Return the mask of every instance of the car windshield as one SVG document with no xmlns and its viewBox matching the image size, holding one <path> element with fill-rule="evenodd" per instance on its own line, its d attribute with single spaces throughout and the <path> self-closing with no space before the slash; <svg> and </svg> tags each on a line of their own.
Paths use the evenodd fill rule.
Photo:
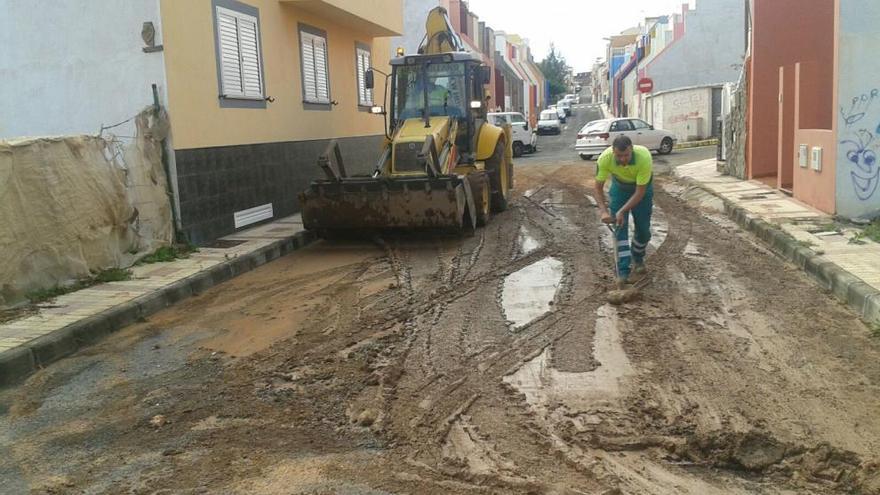
<svg viewBox="0 0 880 495">
<path fill-rule="evenodd" d="M 425 90 L 428 95 L 428 116 L 443 116 L 464 117 L 467 111 L 465 107 L 465 89 L 464 64 L 458 63 L 435 63 L 424 66 L 411 66 L 401 67 L 396 70 L 397 97 L 396 106 L 396 119 L 401 120 L 413 118 L 424 118 L 425 102 Z"/>
<path fill-rule="evenodd" d="M 555 120 L 558 118 L 558 114 L 555 110 L 551 110 L 549 111 L 545 111 L 540 114 L 540 120 Z"/>
<path fill-rule="evenodd" d="M 510 119 L 512 124 L 518 124 L 525 123 L 525 120 L 523 116 L 519 114 L 511 114 Z"/>
</svg>

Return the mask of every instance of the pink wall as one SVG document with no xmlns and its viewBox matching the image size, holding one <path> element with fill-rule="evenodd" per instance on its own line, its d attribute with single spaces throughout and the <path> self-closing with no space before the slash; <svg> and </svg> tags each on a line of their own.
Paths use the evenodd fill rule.
<svg viewBox="0 0 880 495">
<path fill-rule="evenodd" d="M 793 186 L 793 173 L 792 166 L 794 159 L 792 152 L 794 144 L 795 124 L 795 67 L 792 65 L 779 68 L 778 86 L 781 90 L 782 97 L 778 105 L 778 136 L 777 141 L 779 145 L 777 151 L 777 188 L 782 188 L 790 190 Z"/>
<path fill-rule="evenodd" d="M 798 144 L 808 144 L 808 150 L 817 147 L 823 148 L 823 169 L 820 173 L 809 168 L 800 168 L 797 163 L 797 155 L 795 150 L 795 165 L 793 170 L 794 190 L 794 197 L 802 202 L 829 214 L 835 214 L 836 169 L 835 158 L 837 147 L 835 133 L 829 130 L 797 130 L 795 138 L 796 148 Z"/>
<path fill-rule="evenodd" d="M 836 214 L 836 173 L 837 135 L 836 125 L 831 125 L 829 129 L 796 129 L 792 147 L 793 160 L 792 164 L 794 188 L 794 197 L 824 212 L 831 214 Z M 830 89 L 831 94 L 820 94 L 815 90 L 821 79 L 819 71 L 811 70 L 804 71 L 804 65 L 795 64 L 795 122 L 806 122 L 802 111 L 807 113 L 807 120 L 815 118 L 817 114 L 821 116 L 825 112 L 816 112 L 813 107 L 818 105 L 814 98 L 831 98 L 832 108 L 836 103 L 836 90 L 834 83 Z M 823 162 L 821 171 L 812 170 L 809 164 L 810 151 L 815 147 L 821 147 L 823 151 Z M 798 149 L 801 144 L 807 145 L 808 166 L 802 169 L 799 165 Z M 833 60 L 828 72 L 835 72 L 836 64 Z"/>
<path fill-rule="evenodd" d="M 750 78 L 749 140 L 747 152 L 747 172 L 750 178 L 778 175 L 779 141 L 779 68 L 801 62 L 815 61 L 830 69 L 833 65 L 834 23 L 835 15 L 834 2 L 827 0 L 754 0 L 753 14 L 752 67 Z M 827 94 L 826 100 L 822 104 L 831 105 L 831 94 Z M 793 129 L 785 131 L 793 133 Z"/>
</svg>

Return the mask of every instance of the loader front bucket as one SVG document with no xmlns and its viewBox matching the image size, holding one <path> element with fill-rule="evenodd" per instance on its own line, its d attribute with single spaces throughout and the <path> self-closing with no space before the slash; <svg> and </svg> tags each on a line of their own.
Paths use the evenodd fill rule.
<svg viewBox="0 0 880 495">
<path fill-rule="evenodd" d="M 459 231 L 475 223 L 473 201 L 468 179 L 455 175 L 444 175 L 436 177 L 390 178 L 343 178 L 339 180 L 319 180 L 312 182 L 309 188 L 300 195 L 303 223 L 305 228 L 320 234 L 399 229 L 425 229 Z"/>
</svg>

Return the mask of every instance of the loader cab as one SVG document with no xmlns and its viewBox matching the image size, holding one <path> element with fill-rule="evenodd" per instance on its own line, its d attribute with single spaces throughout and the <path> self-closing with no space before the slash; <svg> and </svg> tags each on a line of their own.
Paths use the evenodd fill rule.
<svg viewBox="0 0 880 495">
<path fill-rule="evenodd" d="M 474 137 L 486 115 L 486 104 L 484 86 L 488 81 L 488 70 L 475 55 L 463 52 L 434 55 L 414 55 L 392 59 L 391 91 L 389 135 L 393 136 L 404 123 L 414 120 L 424 121 L 426 129 L 434 117 L 449 117 L 458 123 L 458 132 L 455 139 L 461 161 L 472 161 L 474 157 Z"/>
</svg>

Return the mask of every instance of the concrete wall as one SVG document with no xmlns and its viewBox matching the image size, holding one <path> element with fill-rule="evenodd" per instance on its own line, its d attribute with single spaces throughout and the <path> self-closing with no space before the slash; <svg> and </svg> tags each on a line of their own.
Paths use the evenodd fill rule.
<svg viewBox="0 0 880 495">
<path fill-rule="evenodd" d="M 876 159 L 880 153 L 880 67 L 875 62 L 880 43 L 880 4 L 875 0 L 845 0 L 840 2 L 839 35 L 839 99 L 840 111 L 838 119 L 839 136 L 839 148 L 837 154 L 837 164 L 836 205 L 838 214 L 851 218 L 880 216 L 880 162 Z M 829 153 L 827 159 L 833 159 L 834 153 Z"/>
<path fill-rule="evenodd" d="M 395 56 L 396 47 L 403 47 L 408 54 L 413 54 L 417 53 L 418 48 L 425 35 L 425 26 L 427 15 L 430 10 L 440 5 L 438 0 L 403 0 L 403 35 L 398 37 L 392 37 L 390 43 L 391 51 L 390 56 Z"/>
<path fill-rule="evenodd" d="M 743 0 L 700 0 L 695 10 L 688 11 L 686 18 L 686 28 L 684 36 L 672 43 L 645 68 L 646 76 L 652 78 L 655 84 L 654 91 L 659 92 L 687 87 L 714 85 L 718 86 L 726 82 L 735 82 L 739 75 L 745 48 L 745 12 Z"/>
<path fill-rule="evenodd" d="M 653 124 L 660 128 L 674 133 L 679 141 L 699 140 L 711 135 L 712 88 L 694 88 L 654 95 L 650 100 L 652 107 Z"/>
<path fill-rule="evenodd" d="M 164 95 L 165 77 L 162 52 L 144 54 L 141 33 L 143 22 L 153 22 L 158 32 L 157 44 L 162 44 L 159 0 L 91 0 L 86 8 L 81 0 L 0 0 L 0 46 L 4 47 L 0 61 L 0 138 L 55 135 L 97 134 L 103 125 L 116 124 L 134 116 L 153 101 L 151 84 L 156 83 Z M 117 135 L 134 136 L 134 122 L 112 129 Z"/>
</svg>

